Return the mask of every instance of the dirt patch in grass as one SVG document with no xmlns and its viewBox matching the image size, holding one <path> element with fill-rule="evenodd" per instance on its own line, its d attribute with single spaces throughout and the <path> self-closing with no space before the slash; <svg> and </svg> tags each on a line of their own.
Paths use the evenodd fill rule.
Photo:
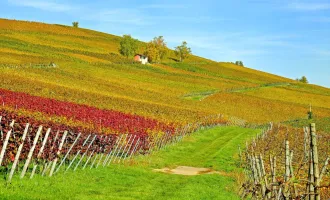
<svg viewBox="0 0 330 200">
<path fill-rule="evenodd" d="M 166 173 L 169 174 L 175 174 L 188 176 L 192 176 L 206 174 L 219 174 L 225 176 L 231 176 L 230 174 L 223 172 L 217 171 L 207 168 L 203 168 L 184 166 L 178 166 L 177 168 L 173 169 L 168 168 L 158 169 L 154 169 L 153 171 Z"/>
</svg>

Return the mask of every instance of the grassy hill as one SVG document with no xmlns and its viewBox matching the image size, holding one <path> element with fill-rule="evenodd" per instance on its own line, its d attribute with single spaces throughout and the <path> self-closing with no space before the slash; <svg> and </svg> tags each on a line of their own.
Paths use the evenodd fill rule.
<svg viewBox="0 0 330 200">
<path fill-rule="evenodd" d="M 123 58 L 118 52 L 120 37 L 108 34 L 80 28 L 31 22 L 0 19 L 0 87 L 9 90 L 28 93 L 32 95 L 83 104 L 103 109 L 110 109 L 157 119 L 166 122 L 185 123 L 197 120 L 202 117 L 220 113 L 241 118 L 254 123 L 263 123 L 271 121 L 285 121 L 306 118 L 309 104 L 313 104 L 315 117 L 322 118 L 330 116 L 330 89 L 318 86 L 299 83 L 293 80 L 229 63 L 213 61 L 196 56 L 192 56 L 182 63 L 178 63 L 172 50 L 164 63 L 148 65 L 132 64 L 132 59 Z M 55 63 L 56 67 L 41 66 L 36 64 L 46 64 Z M 144 43 L 140 42 L 142 51 Z"/>
</svg>

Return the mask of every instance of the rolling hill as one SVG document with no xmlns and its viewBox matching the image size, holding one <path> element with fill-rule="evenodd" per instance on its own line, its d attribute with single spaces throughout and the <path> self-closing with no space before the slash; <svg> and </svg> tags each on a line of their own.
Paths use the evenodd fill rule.
<svg viewBox="0 0 330 200">
<path fill-rule="evenodd" d="M 244 67 L 238 66 L 228 62 L 217 62 L 196 56 L 191 56 L 182 63 L 177 63 L 173 50 L 161 64 L 142 65 L 133 63 L 133 59 L 125 58 L 118 53 L 120 37 L 87 29 L 70 27 L 61 25 L 22 21 L 0 19 L 0 88 L 16 92 L 20 92 L 39 97 L 54 99 L 59 101 L 70 102 L 99 109 L 113 110 L 154 119 L 167 124 L 184 124 L 197 121 L 202 118 L 220 113 L 230 116 L 235 116 L 252 123 L 278 122 L 306 118 L 309 105 L 312 104 L 314 115 L 320 118 L 330 117 L 330 89 L 310 84 L 303 84 L 290 79 Z M 141 53 L 145 44 L 141 42 Z M 48 65 L 55 62 L 54 66 Z"/>
</svg>

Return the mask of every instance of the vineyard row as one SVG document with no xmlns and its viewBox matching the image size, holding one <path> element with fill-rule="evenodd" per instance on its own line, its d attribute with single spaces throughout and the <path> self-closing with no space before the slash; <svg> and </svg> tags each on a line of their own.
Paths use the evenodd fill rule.
<svg viewBox="0 0 330 200">
<path fill-rule="evenodd" d="M 174 132 L 168 131 L 161 134 L 153 134 L 148 135 L 144 134 L 91 134 L 60 129 L 64 127 L 48 127 L 45 125 L 40 125 L 36 122 L 24 123 L 20 117 L 18 121 L 15 121 L 15 116 L 12 115 L 0 116 L 0 151 L 0 169 L 9 183 L 15 175 L 22 179 L 28 175 L 32 179 L 36 173 L 42 176 L 51 176 L 60 172 L 75 171 L 79 168 L 92 168 L 105 167 L 115 163 L 121 163 L 129 161 L 134 155 L 147 155 L 154 151 L 165 148 L 169 145 L 181 141 L 186 136 L 200 129 L 213 126 L 222 125 L 243 125 L 244 122 L 233 117 L 228 120 L 217 120 L 217 122 L 212 124 L 208 124 L 201 122 L 194 124 L 189 124 L 181 128 L 177 128 Z M 217 118 L 224 118 L 218 114 Z M 204 121 L 210 121 L 206 117 Z"/>
</svg>

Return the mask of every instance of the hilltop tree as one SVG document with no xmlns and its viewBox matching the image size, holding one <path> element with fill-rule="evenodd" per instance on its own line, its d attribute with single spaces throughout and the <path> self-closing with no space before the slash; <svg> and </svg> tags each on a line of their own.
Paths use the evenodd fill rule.
<svg viewBox="0 0 330 200">
<path fill-rule="evenodd" d="M 305 76 L 301 76 L 303 77 L 299 79 L 295 79 L 298 81 L 303 83 L 307 83 L 305 84 L 309 83 L 307 77 Z"/>
<path fill-rule="evenodd" d="M 167 44 L 165 42 L 163 36 L 158 36 L 160 37 L 155 37 L 152 42 L 155 44 L 159 52 L 159 56 L 160 60 L 164 59 L 167 56 L 168 52 Z"/>
<path fill-rule="evenodd" d="M 166 57 L 167 53 L 168 53 L 168 49 L 163 37 L 164 36 L 158 36 L 160 37 L 155 37 L 153 40 L 148 43 L 144 53 L 148 56 L 148 59 L 152 62 L 159 62 Z"/>
<path fill-rule="evenodd" d="M 73 27 L 78 28 L 79 26 L 79 22 L 72 22 Z"/>
<path fill-rule="evenodd" d="M 306 76 L 301 76 L 303 77 L 299 80 L 303 83 L 308 83 L 307 77 Z"/>
<path fill-rule="evenodd" d="M 127 57 L 134 56 L 138 48 L 138 41 L 130 36 L 131 35 L 123 35 L 123 36 L 120 42 L 120 46 L 119 51 L 122 55 Z"/>
<path fill-rule="evenodd" d="M 151 62 L 158 62 L 160 60 L 160 56 L 159 51 L 156 45 L 157 44 L 154 44 L 151 40 L 147 45 L 144 53 L 147 57 L 148 55 L 148 61 Z"/>
<path fill-rule="evenodd" d="M 184 41 L 183 40 L 182 45 L 178 46 L 175 48 L 175 52 L 176 56 L 178 56 L 180 60 L 180 62 L 181 62 L 188 57 L 191 53 L 191 50 L 188 46 L 187 48 L 187 43 L 188 42 Z"/>
<path fill-rule="evenodd" d="M 244 66 L 243 62 L 241 61 L 236 61 L 235 64 L 239 66 Z"/>
</svg>

